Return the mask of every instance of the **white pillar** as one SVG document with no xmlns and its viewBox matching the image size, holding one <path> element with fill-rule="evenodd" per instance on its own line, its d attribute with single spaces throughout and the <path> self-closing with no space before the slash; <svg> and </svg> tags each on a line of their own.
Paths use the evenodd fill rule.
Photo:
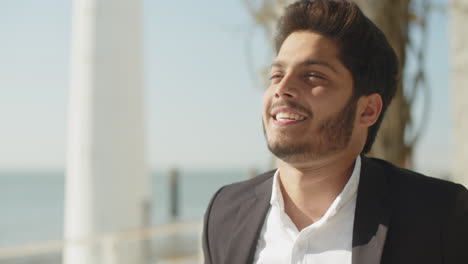
<svg viewBox="0 0 468 264">
<path fill-rule="evenodd" d="M 468 0 L 450 0 L 450 14 L 451 22 L 449 27 L 451 30 L 450 34 L 451 40 L 451 63 L 452 73 L 451 77 L 453 114 L 454 144 L 454 161 L 453 180 L 463 184 L 468 188 L 468 116 L 466 112 L 468 108 L 468 35 L 466 29 L 468 22 Z"/>
<path fill-rule="evenodd" d="M 149 200 L 149 177 L 147 173 L 145 158 L 144 139 L 142 61 L 142 29 L 140 0 L 73 0 L 71 82 L 69 113 L 65 208 L 65 239 L 68 243 L 64 251 L 64 264 L 103 264 L 102 245 L 81 242 L 103 234 L 138 228 L 147 223 L 144 215 L 148 215 L 145 209 Z M 138 246 L 121 250 L 117 241 L 117 263 L 139 263 L 140 255 Z"/>
</svg>

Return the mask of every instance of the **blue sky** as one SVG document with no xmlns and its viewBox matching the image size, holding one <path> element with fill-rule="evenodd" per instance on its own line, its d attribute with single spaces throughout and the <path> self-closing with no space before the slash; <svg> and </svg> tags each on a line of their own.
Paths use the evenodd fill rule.
<svg viewBox="0 0 468 264">
<path fill-rule="evenodd" d="M 261 125 L 261 103 L 262 89 L 252 82 L 246 55 L 246 45 L 249 30 L 254 26 L 240 0 L 217 1 L 213 0 L 197 1 L 190 0 L 168 1 L 145 0 L 143 4 L 146 118 L 147 122 L 147 144 L 148 160 L 152 168 L 166 168 L 172 166 L 187 168 L 245 168 L 254 167 L 260 170 L 267 168 L 271 157 L 265 146 Z M 46 169 L 63 168 L 65 163 L 67 102 L 68 98 L 71 25 L 71 1 L 57 0 L 9 0 L 0 2 L 0 90 L 0 169 Z M 417 169 L 427 173 L 445 171 L 450 164 L 450 145 L 449 136 L 451 132 L 447 18 L 446 14 L 436 12 L 431 15 L 427 61 L 427 73 L 432 95 L 432 109 L 427 131 L 416 148 L 415 157 Z M 256 35 L 252 40 L 253 60 L 258 69 L 269 62 L 267 45 L 263 39 L 262 30 L 256 30 Z M 416 108 L 421 109 L 419 102 Z"/>
</svg>

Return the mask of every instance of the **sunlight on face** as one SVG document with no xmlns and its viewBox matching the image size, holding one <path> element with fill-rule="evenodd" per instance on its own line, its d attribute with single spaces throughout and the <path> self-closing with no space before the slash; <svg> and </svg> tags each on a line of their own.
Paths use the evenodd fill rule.
<svg viewBox="0 0 468 264">
<path fill-rule="evenodd" d="M 353 82 L 351 74 L 337 58 L 338 48 L 332 40 L 315 33 L 302 31 L 292 33 L 284 42 L 275 61 L 272 65 L 270 86 L 264 95 L 263 102 L 264 113 L 263 118 L 264 133 L 267 140 L 268 147 L 275 156 L 287 162 L 296 162 L 323 157 L 344 149 L 348 144 L 353 130 L 356 108 L 356 101 L 352 97 L 352 86 Z"/>
</svg>

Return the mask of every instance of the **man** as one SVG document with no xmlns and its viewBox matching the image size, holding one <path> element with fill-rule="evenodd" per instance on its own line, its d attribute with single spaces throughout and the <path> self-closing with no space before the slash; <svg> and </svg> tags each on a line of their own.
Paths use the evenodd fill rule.
<svg viewBox="0 0 468 264">
<path fill-rule="evenodd" d="M 398 59 L 382 32 L 351 1 L 303 0 L 289 6 L 279 23 L 276 41 L 277 56 L 271 67 L 271 83 L 263 98 L 263 126 L 269 149 L 279 160 L 279 168 L 250 180 L 223 187 L 214 196 L 205 215 L 203 242 L 205 263 L 219 264 L 226 263 L 328 263 L 332 264 L 351 263 L 423 263 L 468 264 L 468 192 L 463 186 L 429 177 L 407 170 L 398 168 L 384 161 L 364 157 L 371 147 L 385 112 L 395 93 L 399 76 Z"/>
</svg>

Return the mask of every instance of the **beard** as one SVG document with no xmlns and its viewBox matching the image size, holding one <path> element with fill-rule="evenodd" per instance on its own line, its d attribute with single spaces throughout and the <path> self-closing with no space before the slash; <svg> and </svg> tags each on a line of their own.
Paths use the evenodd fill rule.
<svg viewBox="0 0 468 264">
<path fill-rule="evenodd" d="M 357 100 L 352 97 L 341 111 L 325 120 L 319 125 L 318 132 L 316 135 L 311 135 L 310 140 L 297 141 L 291 136 L 287 136 L 283 139 L 276 142 L 271 142 L 268 138 L 264 122 L 263 124 L 263 128 L 268 148 L 276 157 L 286 162 L 302 162 L 310 160 L 313 160 L 330 155 L 344 149 L 348 146 L 354 126 L 356 107 L 357 109 Z"/>
</svg>

